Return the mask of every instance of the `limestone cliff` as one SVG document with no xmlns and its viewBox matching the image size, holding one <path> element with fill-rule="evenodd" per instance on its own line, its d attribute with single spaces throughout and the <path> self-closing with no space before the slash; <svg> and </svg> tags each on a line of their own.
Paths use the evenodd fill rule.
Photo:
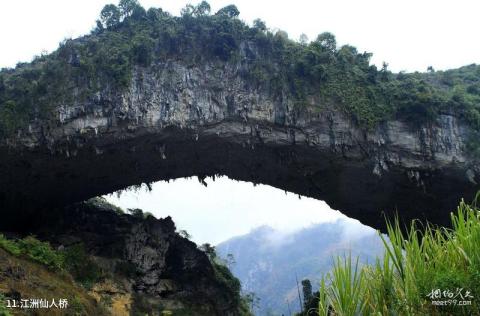
<svg viewBox="0 0 480 316">
<path fill-rule="evenodd" d="M 396 120 L 383 123 L 370 132 L 362 129 L 338 109 L 328 104 L 317 104 L 314 96 L 309 101 L 317 107 L 298 110 L 287 96 L 271 94 L 267 91 L 253 87 L 240 76 L 242 65 L 208 64 L 191 67 L 174 61 L 167 61 L 148 68 L 135 68 L 131 85 L 123 92 L 106 88 L 82 102 L 78 100 L 56 106 L 56 120 L 47 130 L 42 121 L 36 121 L 1 148 L 0 202 L 5 205 L 43 206 L 65 204 L 121 189 L 133 184 L 196 175 L 201 177 L 222 174 L 235 179 L 268 184 L 290 191 L 324 200 L 332 207 L 377 228 L 384 222 L 379 212 L 399 210 L 404 219 L 427 217 L 434 222 L 445 223 L 448 219 L 447 212 L 452 210 L 460 198 L 471 198 L 478 187 L 480 168 L 477 162 L 468 156 L 465 148 L 470 128 L 453 114 L 443 114 L 430 124 L 413 129 L 408 123 Z M 246 44 L 243 48 L 246 55 L 249 48 Z"/>
<path fill-rule="evenodd" d="M 47 295 L 68 295 L 69 301 L 82 299 L 81 305 L 85 310 L 95 308 L 83 303 L 97 301 L 96 309 L 104 308 L 102 314 L 121 315 L 163 315 L 162 312 L 173 312 L 173 315 L 250 315 L 240 296 L 240 283 L 227 269 L 210 260 L 195 244 L 177 233 L 171 218 L 159 219 L 149 216 L 120 214 L 110 205 L 97 199 L 56 210 L 39 217 L 35 226 L 24 227 L 24 231 L 13 231 L 18 236 L 34 234 L 40 240 L 47 241 L 61 253 L 80 246 L 86 250 L 88 257 L 83 258 L 75 257 L 74 267 L 83 265 L 80 261 L 91 260 L 91 265 L 82 269 L 70 269 L 77 282 L 59 281 L 59 284 L 67 283 L 68 293 L 56 293 L 53 287 Z M 33 293 L 23 284 L 30 279 L 25 276 L 25 282 L 21 282 L 7 272 L 9 268 L 2 265 L 0 260 L 0 293 L 8 296 L 15 292 L 18 297 L 24 298 Z M 49 276 L 37 279 L 33 290 L 40 291 L 63 275 L 58 271 L 44 272 L 38 267 L 33 268 Z M 85 279 L 84 273 L 91 273 L 91 270 L 97 270 L 86 286 L 87 291 L 80 286 Z M 10 235 L 15 225 L 2 221 L 2 228 L 5 232 L 10 227 Z M 2 260 L 12 262 L 5 254 L 1 251 Z"/>
<path fill-rule="evenodd" d="M 0 122 L 6 132 L 0 142 L 0 209 L 24 214 L 66 205 L 142 183 L 191 176 L 200 177 L 226 175 L 234 179 L 266 184 L 326 201 L 331 207 L 374 227 L 383 228 L 383 212 L 390 215 L 397 211 L 405 221 L 415 218 L 427 219 L 440 224 L 448 224 L 449 214 L 461 198 L 471 199 L 479 188 L 480 166 L 468 144 L 478 144 L 476 124 L 480 122 L 475 83 L 471 84 L 480 72 L 475 65 L 468 80 L 468 99 L 454 93 L 451 87 L 428 75 L 396 75 L 368 64 L 370 55 L 347 45 L 337 49 L 333 35 L 325 33 L 308 45 L 293 42 L 280 32 L 272 34 L 259 22 L 252 28 L 237 19 L 238 9 L 229 7 L 213 15 L 185 11 L 183 17 L 173 17 L 160 9 L 141 10 L 114 25 L 100 25 L 91 35 L 65 42 L 53 55 L 41 57 L 31 64 L 3 71 L 0 77 Z"/>
</svg>

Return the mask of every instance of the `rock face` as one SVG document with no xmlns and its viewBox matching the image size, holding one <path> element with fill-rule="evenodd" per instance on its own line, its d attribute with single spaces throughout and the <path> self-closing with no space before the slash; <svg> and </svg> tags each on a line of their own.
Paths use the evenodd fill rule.
<svg viewBox="0 0 480 316">
<path fill-rule="evenodd" d="M 33 210 L 68 204 L 144 182 L 173 179 L 177 177 L 226 175 L 234 179 L 266 184 L 325 201 L 333 208 L 376 228 L 383 228 L 383 212 L 389 215 L 398 210 L 402 219 L 425 218 L 439 224 L 449 224 L 449 214 L 462 198 L 471 199 L 479 188 L 480 168 L 478 162 L 468 156 L 465 147 L 470 129 L 454 115 L 445 114 L 429 125 L 413 127 L 402 121 L 389 121 L 370 131 L 364 130 L 330 104 L 320 104 L 315 95 L 309 98 L 309 107 L 297 109 L 288 95 L 272 92 L 268 87 L 254 86 L 242 78 L 241 73 L 249 70 L 241 64 L 214 63 L 192 66 L 174 60 L 143 68 L 135 68 L 130 86 L 121 92 L 108 87 L 85 99 L 79 97 L 73 103 L 57 105 L 56 122 L 47 124 L 40 120 L 32 121 L 28 129 L 3 142 L 0 148 L 0 209 Z M 252 53 L 248 45 L 243 45 L 243 55 Z"/>
<path fill-rule="evenodd" d="M 240 283 L 230 274 L 219 276 L 218 267 L 214 266 L 205 253 L 197 248 L 196 244 L 179 235 L 171 218 L 157 219 L 151 216 L 146 217 L 116 214 L 108 204 L 99 204 L 90 201 L 46 213 L 38 218 L 35 225 L 24 227 L 26 234 L 35 234 L 39 239 L 48 241 L 56 247 L 65 248 L 81 243 L 90 255 L 94 256 L 106 274 L 114 276 L 92 286 L 93 296 L 109 295 L 113 300 L 112 308 L 115 308 L 115 298 L 127 305 L 127 311 L 132 315 L 143 311 L 143 314 L 156 315 L 162 310 L 180 311 L 187 315 L 249 315 L 241 312 Z M 5 222 L 1 225 L 3 231 L 13 227 L 12 223 Z"/>
</svg>

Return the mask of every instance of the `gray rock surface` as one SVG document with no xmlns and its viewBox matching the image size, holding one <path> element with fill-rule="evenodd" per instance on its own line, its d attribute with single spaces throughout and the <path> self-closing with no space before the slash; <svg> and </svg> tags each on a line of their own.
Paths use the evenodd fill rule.
<svg viewBox="0 0 480 316">
<path fill-rule="evenodd" d="M 390 215 L 398 210 L 402 219 L 425 218 L 438 224 L 449 224 L 449 214 L 462 198 L 471 199 L 480 185 L 480 165 L 464 151 L 470 128 L 454 115 L 445 114 L 429 125 L 413 127 L 402 121 L 388 121 L 370 132 L 361 128 L 331 104 L 321 104 L 314 95 L 309 98 L 310 106 L 300 109 L 294 107 L 292 99 L 285 94 L 274 93 L 267 87 L 255 86 L 244 80 L 241 73 L 249 70 L 241 64 L 207 63 L 197 67 L 174 61 L 169 61 L 146 68 L 136 68 L 130 86 L 124 92 L 107 87 L 83 100 L 79 96 L 72 104 L 57 104 L 55 122 L 32 121 L 28 129 L 20 132 L 15 137 L 1 142 L 0 151 L 0 209 L 42 209 L 57 205 L 65 205 L 141 183 L 190 176 L 205 176 L 225 175 L 235 179 L 267 184 L 286 190 L 326 201 L 331 207 L 374 227 L 383 228 L 383 212 Z"/>
<path fill-rule="evenodd" d="M 24 227 L 24 232 L 14 229 L 14 222 L 2 222 L 0 226 L 3 232 L 8 229 L 22 235 L 33 234 L 43 241 L 49 241 L 54 247 L 67 248 L 78 243 L 82 244 L 90 255 L 94 256 L 105 272 L 117 283 L 122 283 L 124 292 L 130 294 L 133 299 L 133 306 L 140 304 L 153 311 L 148 315 L 158 315 L 161 309 L 183 310 L 184 315 L 212 315 L 231 316 L 242 315 L 240 304 L 240 283 L 231 275 L 221 276 L 204 252 L 198 249 L 196 244 L 179 235 L 171 218 L 157 219 L 151 216 L 145 217 L 115 213 L 107 203 L 98 203 L 89 201 L 45 212 L 36 218 L 36 223 L 31 227 Z M 231 284 L 237 284 L 239 289 L 233 289 Z"/>
</svg>

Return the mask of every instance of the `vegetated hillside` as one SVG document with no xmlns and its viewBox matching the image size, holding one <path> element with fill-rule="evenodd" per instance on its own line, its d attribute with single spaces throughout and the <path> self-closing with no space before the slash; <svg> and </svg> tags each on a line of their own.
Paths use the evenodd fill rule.
<svg viewBox="0 0 480 316">
<path fill-rule="evenodd" d="M 89 35 L 73 40 L 65 40 L 56 51 L 49 55 L 36 57 L 32 63 L 20 64 L 14 69 L 3 69 L 0 73 L 0 132 L 4 135 L 11 135 L 20 129 L 28 127 L 27 123 L 35 119 L 48 119 L 56 106 L 78 100 L 95 97 L 99 91 L 111 91 L 124 88 L 130 84 L 134 67 L 152 67 L 159 62 L 180 61 L 192 66 L 197 66 L 208 62 L 213 63 L 220 72 L 226 63 L 245 66 L 242 75 L 254 89 L 267 89 L 280 98 L 293 98 L 299 111 L 304 107 L 330 105 L 338 107 L 348 114 L 360 125 L 368 129 L 385 120 L 400 118 L 412 123 L 427 122 L 441 113 L 456 113 L 471 125 L 478 134 L 480 127 L 480 66 L 472 65 L 449 71 L 434 71 L 430 69 L 428 73 L 391 73 L 386 64 L 380 69 L 369 63 L 371 53 L 359 53 L 356 48 L 348 45 L 337 47 L 334 35 L 330 33 L 322 33 L 310 43 L 306 40 L 294 41 L 283 31 L 271 32 L 259 18 L 250 26 L 238 18 L 239 12 L 236 6 L 230 5 L 213 14 L 208 3 L 204 1 L 197 5 L 188 5 L 182 11 L 181 16 L 173 16 L 160 8 L 151 8 L 147 11 L 134 0 L 122 0 L 119 6 L 107 5 L 102 11 L 96 27 Z M 471 151 L 478 150 L 478 141 L 472 141 Z M 240 51 L 247 47 L 248 55 L 243 57 Z"/>
<path fill-rule="evenodd" d="M 19 315 L 32 315 L 28 310 L 17 308 L 6 308 L 6 299 L 17 300 L 17 306 L 20 299 L 48 299 L 50 303 L 55 299 L 57 307 L 60 299 L 66 299 L 70 308 L 64 309 L 55 308 L 49 309 L 38 309 L 36 315 L 64 315 L 65 311 L 69 311 L 71 315 L 109 315 L 105 306 L 96 301 L 87 289 L 74 282 L 69 273 L 61 273 L 57 270 L 48 268 L 48 266 L 25 257 L 15 255 L 5 250 L 1 244 L 6 240 L 0 236 L 0 316 Z"/>
<path fill-rule="evenodd" d="M 383 256 L 383 245 L 381 240 L 373 229 L 368 229 L 362 225 L 336 221 L 338 222 L 316 224 L 293 233 L 283 233 L 266 226 L 260 227 L 246 235 L 233 238 L 218 245 L 217 250 L 222 258 L 228 258 L 228 254 L 233 255 L 233 262 L 230 258 L 230 267 L 235 276 L 241 280 L 242 290 L 246 293 L 252 292 L 260 299 L 258 307 L 254 309 L 257 315 L 289 315 L 288 304 L 292 312 L 300 312 L 296 278 L 297 276 L 301 292 L 303 286 L 299 283 L 304 279 L 310 280 L 314 290 L 318 289 L 320 277 L 329 271 L 333 265 L 333 258 L 337 255 L 343 256 L 351 253 L 352 257 L 360 256 L 360 263 L 374 263 L 376 256 Z"/>
<path fill-rule="evenodd" d="M 123 214 L 122 210 L 101 199 L 94 199 L 68 207 L 38 215 L 35 222 L 28 222 L 20 231 L 16 223 L 5 221 L 0 222 L 0 229 L 7 237 L 0 234 L 0 316 L 5 299 L 18 300 L 34 298 L 51 300 L 68 299 L 68 309 L 51 311 L 33 310 L 41 315 L 103 315 L 169 315 L 202 316 L 220 315 L 235 316 L 250 315 L 246 302 L 240 295 L 240 283 L 225 266 L 215 261 L 210 248 L 200 247 L 177 233 L 171 218 L 158 219 L 137 209 L 131 210 L 131 214 Z M 23 309 L 6 309 L 11 313 L 29 314 Z"/>
</svg>

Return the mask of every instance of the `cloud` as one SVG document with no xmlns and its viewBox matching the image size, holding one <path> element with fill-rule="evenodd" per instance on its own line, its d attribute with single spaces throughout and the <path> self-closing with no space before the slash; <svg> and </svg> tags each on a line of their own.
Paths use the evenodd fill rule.
<svg viewBox="0 0 480 316">
<path fill-rule="evenodd" d="M 360 239 L 360 238 L 372 235 L 377 234 L 377 230 L 370 227 L 362 224 L 357 220 L 347 217 L 339 221 L 342 223 L 342 241 L 347 242 Z"/>
<path fill-rule="evenodd" d="M 153 214 L 158 217 L 171 216 L 178 228 L 187 230 L 192 236 L 195 242 L 216 244 L 235 236 L 246 234 L 252 229 L 263 225 L 267 225 L 282 232 L 293 232 L 301 228 L 320 222 L 330 222 L 346 217 L 339 212 L 331 209 L 322 201 L 303 197 L 299 199 L 297 195 L 285 192 L 267 185 L 258 185 L 254 187 L 252 183 L 231 180 L 226 177 L 219 177 L 215 181 L 210 178 L 206 179 L 208 186 L 203 186 L 195 179 L 178 179 L 169 183 L 165 182 L 158 182 L 152 185 L 152 193 L 145 190 L 123 192 L 119 198 L 114 194 L 105 197 L 111 202 L 124 208 L 140 208 Z M 272 240 L 281 239 L 280 236 L 272 236 Z"/>
</svg>

